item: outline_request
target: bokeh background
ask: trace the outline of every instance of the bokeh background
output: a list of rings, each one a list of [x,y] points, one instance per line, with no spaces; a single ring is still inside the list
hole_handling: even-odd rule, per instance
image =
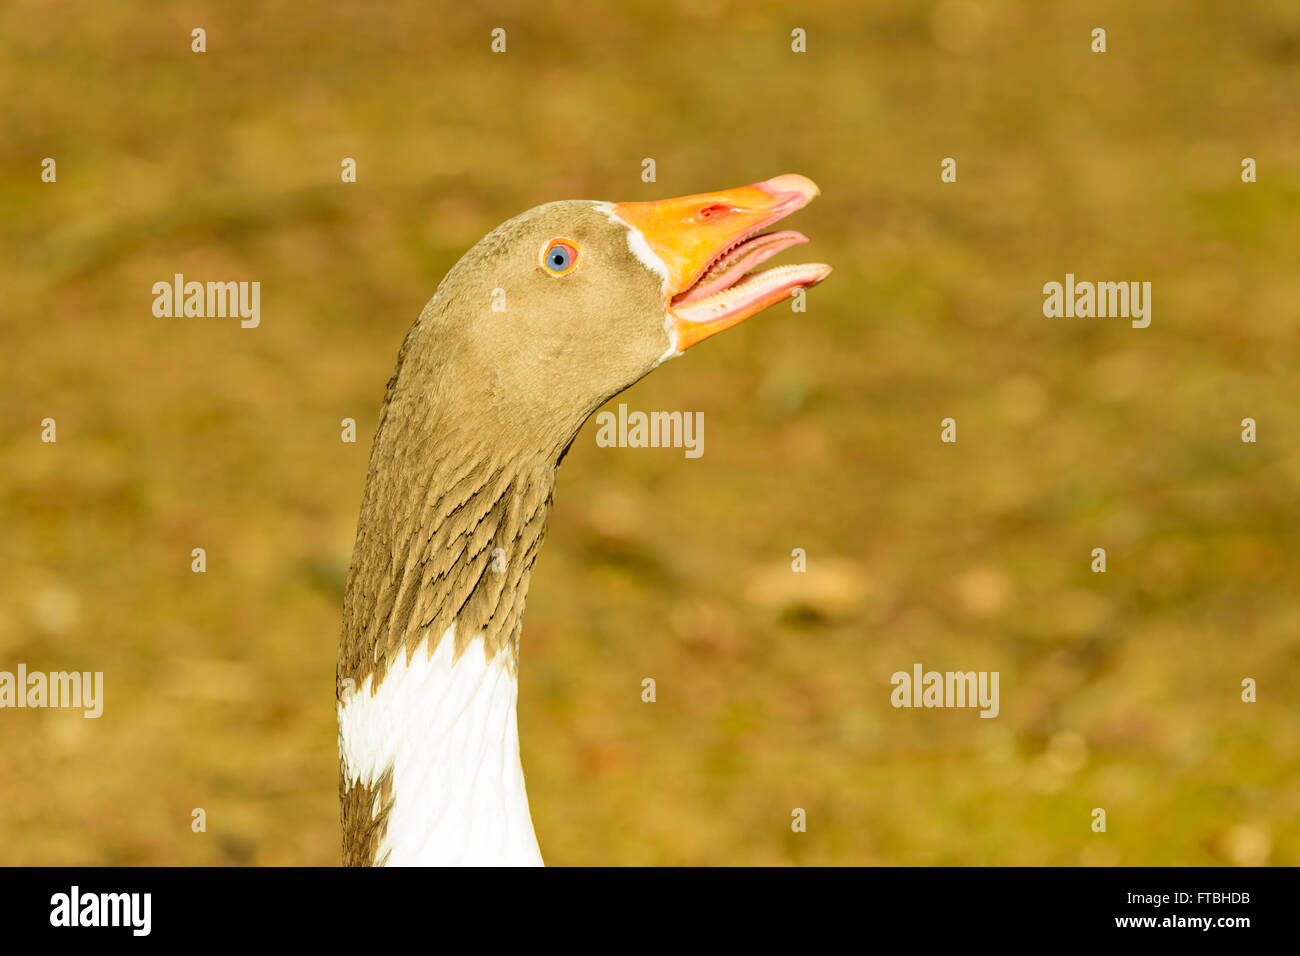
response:
[[[0,668],[104,670],[106,712],[0,711],[0,864],[335,864],[339,858],[333,677],[342,593],[376,414],[403,335],[447,268],[486,230],[527,207],[559,198],[648,199],[721,188],[797,171],[816,179],[824,195],[789,223],[814,240],[798,256],[835,265],[800,315],[780,306],[663,367],[622,398],[634,408],[703,410],[706,451],[597,449],[590,423],[565,462],[523,629],[520,717],[523,757],[539,841],[550,864],[1300,864],[1297,344],[1300,340],[1300,7],[1290,0],[1029,3],[989,0],[781,3],[650,0],[620,3],[15,2],[0,6],[0,207],[3,217],[0,313]],[[928,669],[1000,671],[1002,715],[892,709],[888,676],[919,661]],[[1153,323],[1043,318],[1041,286],[1065,276],[1153,282]],[[152,317],[152,284],[174,275],[262,282],[262,323]],[[959,443],[940,444],[939,421],[957,419]],[[1240,702],[1241,678],[1259,680],[1259,703]],[[1107,548],[1108,573],[1089,572],[1091,548]],[[1090,53],[1090,30],[1107,28],[1109,52]],[[357,159],[359,182],[340,183],[341,158]],[[42,418],[57,419],[58,444],[39,442]],[[958,159],[958,183],[939,182],[944,156]],[[1244,156],[1258,160],[1258,184],[1239,181]],[[192,574],[190,550],[207,548],[208,573]],[[207,29],[207,54],[189,52],[193,27]],[[44,156],[57,159],[57,185],[39,181]],[[1092,807],[1108,810],[1108,833],[1090,831]],[[342,418],[358,420],[358,443],[340,442]],[[790,52],[792,28],[807,29],[808,53]],[[808,810],[808,833],[791,833],[793,807]],[[793,548],[807,549],[808,573],[790,573]],[[1258,421],[1258,443],[1239,441],[1245,416]],[[640,702],[645,676],[658,680],[658,703]],[[496,26],[507,29],[507,54],[488,50]],[[641,182],[642,158],[657,160],[658,182]],[[190,832],[194,807],[207,810],[207,832]]]

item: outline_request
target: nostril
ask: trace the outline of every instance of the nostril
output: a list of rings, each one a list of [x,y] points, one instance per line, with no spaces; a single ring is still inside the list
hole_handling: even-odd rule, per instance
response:
[[[707,221],[729,213],[733,211],[732,207],[726,204],[719,203],[704,207],[698,211],[697,218],[704,221]]]

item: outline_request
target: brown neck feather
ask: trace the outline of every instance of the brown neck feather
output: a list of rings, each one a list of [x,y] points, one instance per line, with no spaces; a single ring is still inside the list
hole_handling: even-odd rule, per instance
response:
[[[421,386],[404,388],[405,345],[381,413],[373,448],[346,592],[338,671],[339,682],[351,678],[356,689],[372,674],[377,684],[398,652],[412,654],[427,635],[430,655],[451,623],[456,624],[454,653],[458,657],[471,639],[482,633],[488,657],[505,652],[512,668],[517,664],[518,639],[531,570],[543,540],[561,449],[529,447],[532,443],[497,434],[483,420]],[[426,376],[406,375],[418,384]]]

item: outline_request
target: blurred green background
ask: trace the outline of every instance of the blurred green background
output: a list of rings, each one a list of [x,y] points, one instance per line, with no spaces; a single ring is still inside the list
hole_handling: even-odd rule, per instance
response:
[[[0,668],[104,670],[104,718],[51,710],[0,711],[0,864],[335,864],[339,859],[333,674],[344,580],[377,411],[403,335],[447,268],[490,227],[530,206],[560,198],[634,200],[705,191],[800,171],[824,194],[791,221],[813,244],[780,261],[825,260],[837,269],[798,315],[781,305],[662,368],[621,398],[633,408],[703,410],[706,454],[597,449],[590,423],[566,460],[524,623],[519,704],[523,759],[538,837],[549,864],[1300,864],[1297,344],[1300,340],[1300,6],[1289,0],[1035,3],[964,0],[787,4],[742,2],[516,3],[97,3],[17,0],[0,7],[0,207],[3,211],[0,424]],[[1001,715],[892,709],[888,676],[912,666],[1001,672]],[[1043,318],[1041,288],[1065,276],[1153,282],[1153,323]],[[151,285],[179,272],[199,280],[260,280],[263,322],[153,318]],[[1109,573],[1089,572],[1091,548],[1107,548]],[[1239,701],[1242,677],[1259,680],[1259,703]],[[939,421],[957,419],[958,444],[940,444]],[[341,158],[357,158],[359,182],[340,183]],[[190,573],[191,548],[207,548],[208,573]],[[939,183],[944,156],[958,159],[958,183]],[[39,442],[42,418],[58,420],[58,444]],[[1259,183],[1240,182],[1242,157],[1258,160]],[[1108,810],[1108,833],[1090,832],[1091,808]],[[791,808],[808,810],[808,833],[791,833]],[[1108,53],[1089,52],[1095,26],[1108,29]],[[39,181],[45,156],[58,160],[57,185]],[[807,29],[807,54],[790,53],[792,28]],[[340,442],[342,418],[358,420],[358,443]],[[640,702],[642,678],[658,680],[658,703]],[[808,573],[789,572],[794,547],[807,549]],[[1245,416],[1258,421],[1258,444],[1238,438]],[[488,51],[496,26],[507,29],[507,54]],[[207,29],[208,53],[189,52],[196,26]],[[658,183],[640,181],[642,158],[657,160]],[[194,807],[207,810],[207,832],[190,832]]]

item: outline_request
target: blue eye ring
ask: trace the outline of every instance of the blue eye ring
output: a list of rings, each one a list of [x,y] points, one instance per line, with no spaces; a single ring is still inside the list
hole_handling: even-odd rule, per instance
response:
[[[574,241],[564,238],[555,238],[550,241],[542,252],[541,263],[544,269],[553,276],[560,277],[573,271],[577,264],[579,253],[579,247]]]

